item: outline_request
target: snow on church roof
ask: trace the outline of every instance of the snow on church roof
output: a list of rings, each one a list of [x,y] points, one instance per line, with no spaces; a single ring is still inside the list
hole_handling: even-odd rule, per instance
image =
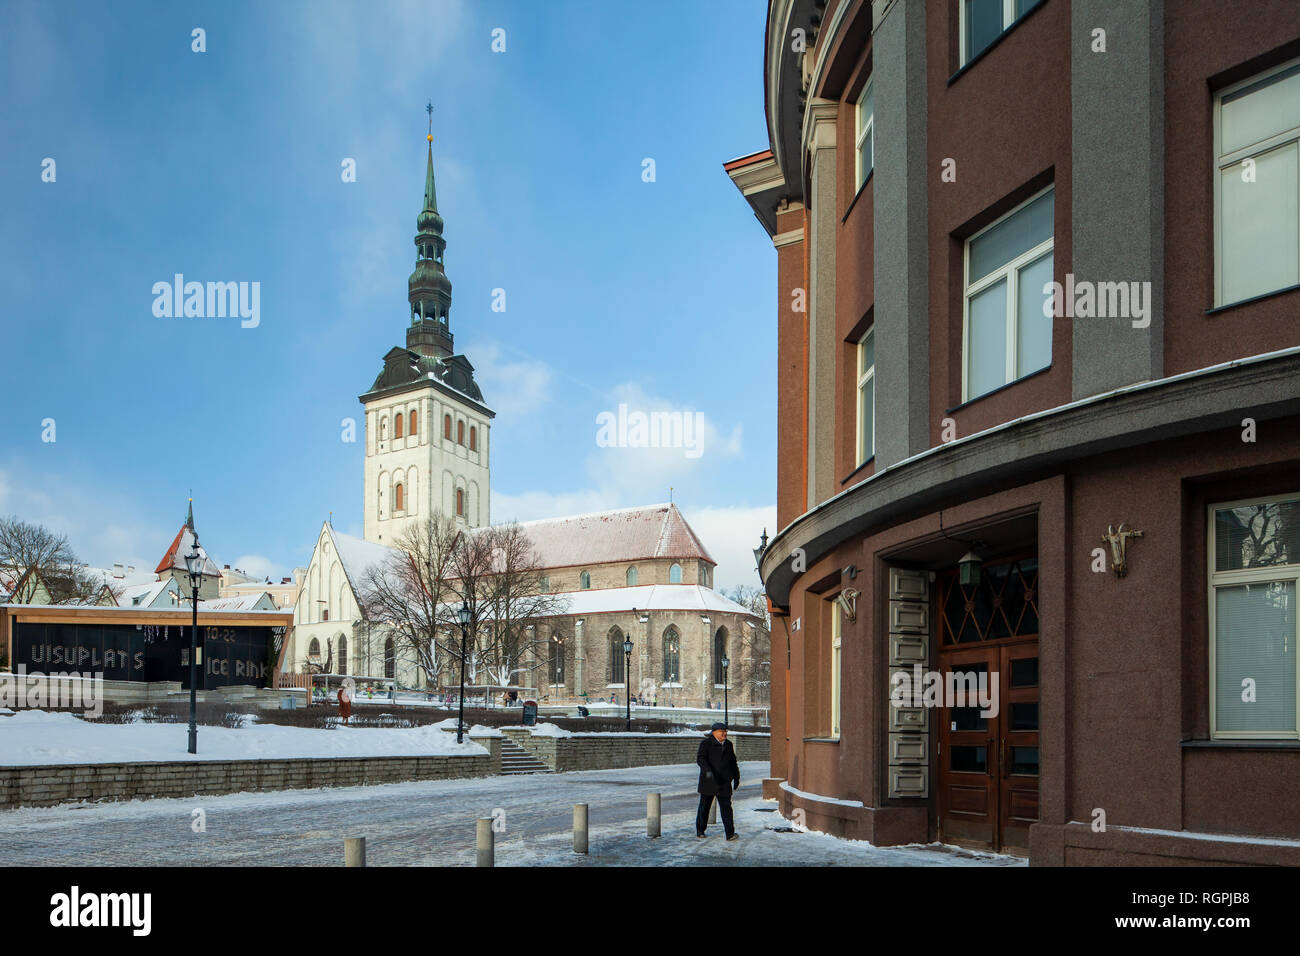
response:
[[[560,592],[555,595],[568,601],[557,615],[578,616],[628,611],[635,607],[638,611],[683,611],[729,613],[755,618],[755,614],[747,608],[709,588],[697,585],[652,585]]]
[[[372,567],[383,567],[393,556],[399,556],[402,552],[394,548],[338,532],[331,525],[329,532],[344,571],[355,594],[360,594],[368,569]]]
[[[519,527],[529,536],[544,568],[552,568],[662,558],[698,559],[717,564],[673,503],[661,504],[519,523]]]

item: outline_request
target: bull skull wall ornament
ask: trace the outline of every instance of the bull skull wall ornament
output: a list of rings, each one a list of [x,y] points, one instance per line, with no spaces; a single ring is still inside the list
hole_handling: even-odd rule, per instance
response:
[[[844,587],[837,596],[836,600],[843,612],[848,622],[855,622],[856,618],[856,600],[860,593],[858,589],[851,587]]]
[[[1117,531],[1113,526],[1109,525],[1107,534],[1103,536],[1102,540],[1110,545],[1112,556],[1112,565],[1117,577],[1121,578],[1127,575],[1127,539],[1144,537],[1144,531],[1133,529],[1125,530],[1125,524],[1121,522]]]

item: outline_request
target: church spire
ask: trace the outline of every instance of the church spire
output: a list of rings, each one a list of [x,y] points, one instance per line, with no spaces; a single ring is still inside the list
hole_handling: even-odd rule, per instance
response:
[[[446,244],[442,234],[444,222],[436,208],[436,194],[432,154],[432,103],[425,108],[430,115],[426,172],[423,207],[417,218],[417,234],[414,241],[417,249],[416,266],[408,281],[408,299],[411,310],[411,324],[407,331],[407,348],[426,356],[445,358],[451,355],[453,343],[448,317],[451,301],[451,284],[444,271],[443,257]]]

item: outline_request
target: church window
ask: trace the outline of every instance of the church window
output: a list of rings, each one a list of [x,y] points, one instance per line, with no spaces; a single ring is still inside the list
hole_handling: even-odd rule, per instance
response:
[[[464,445],[465,443],[465,425],[463,421],[457,421],[457,443]]]
[[[627,586],[636,586],[638,582],[638,575],[636,566],[633,566],[628,568],[626,575],[626,580]]]
[[[469,430],[469,448],[472,452],[477,450],[476,433],[476,428],[472,425]]]
[[[328,608],[322,609],[322,621],[329,621],[329,612]]]
[[[591,588],[591,581],[590,572],[583,570],[580,575],[580,589],[586,590]]]
[[[345,637],[340,636],[338,644],[339,661],[338,666],[338,673],[344,675],[348,674],[347,665],[347,642]]]
[[[395,487],[394,494],[394,510],[399,512],[404,510],[404,488],[402,484],[398,483]]]
[[[623,632],[615,625],[608,633],[609,651],[609,667],[608,671],[610,684],[622,684],[625,680],[624,668],[625,658]]]
[[[394,438],[400,438],[404,437],[403,424],[403,416],[401,412],[398,412],[395,417],[394,430]]]
[[[452,420],[450,414],[444,416],[444,439],[451,439],[452,435]]]
[[[722,659],[727,656],[727,641],[728,633],[726,627],[720,627],[715,634],[713,644],[713,668],[715,685],[722,686],[726,680],[726,674],[722,664]]]
[[[671,626],[664,631],[663,642],[663,682],[667,684],[675,684],[680,682],[680,636],[675,627]]]
[[[456,489],[456,512],[458,516],[464,516],[465,512],[464,505],[464,489]]]
[[[408,432],[411,437],[415,437],[417,433],[417,411],[413,410],[408,414],[409,425]]]
[[[320,654],[320,648],[319,639],[313,638],[310,643],[308,651],[308,660],[314,662],[319,662]]]
[[[674,584],[678,584],[682,583],[682,566],[678,563],[674,563],[670,568],[670,583]]]

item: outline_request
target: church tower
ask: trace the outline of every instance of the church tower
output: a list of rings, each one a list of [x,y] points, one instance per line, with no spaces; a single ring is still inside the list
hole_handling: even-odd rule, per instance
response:
[[[484,402],[467,357],[455,354],[450,326],[451,284],[444,270],[444,222],[437,209],[430,130],[423,204],[417,219],[416,266],[408,281],[409,322],[405,347],[395,346],[384,357],[384,367],[369,390],[359,397],[365,408],[364,537],[369,541],[395,547],[403,530],[439,511],[472,528],[489,524],[489,432],[494,413]]]

